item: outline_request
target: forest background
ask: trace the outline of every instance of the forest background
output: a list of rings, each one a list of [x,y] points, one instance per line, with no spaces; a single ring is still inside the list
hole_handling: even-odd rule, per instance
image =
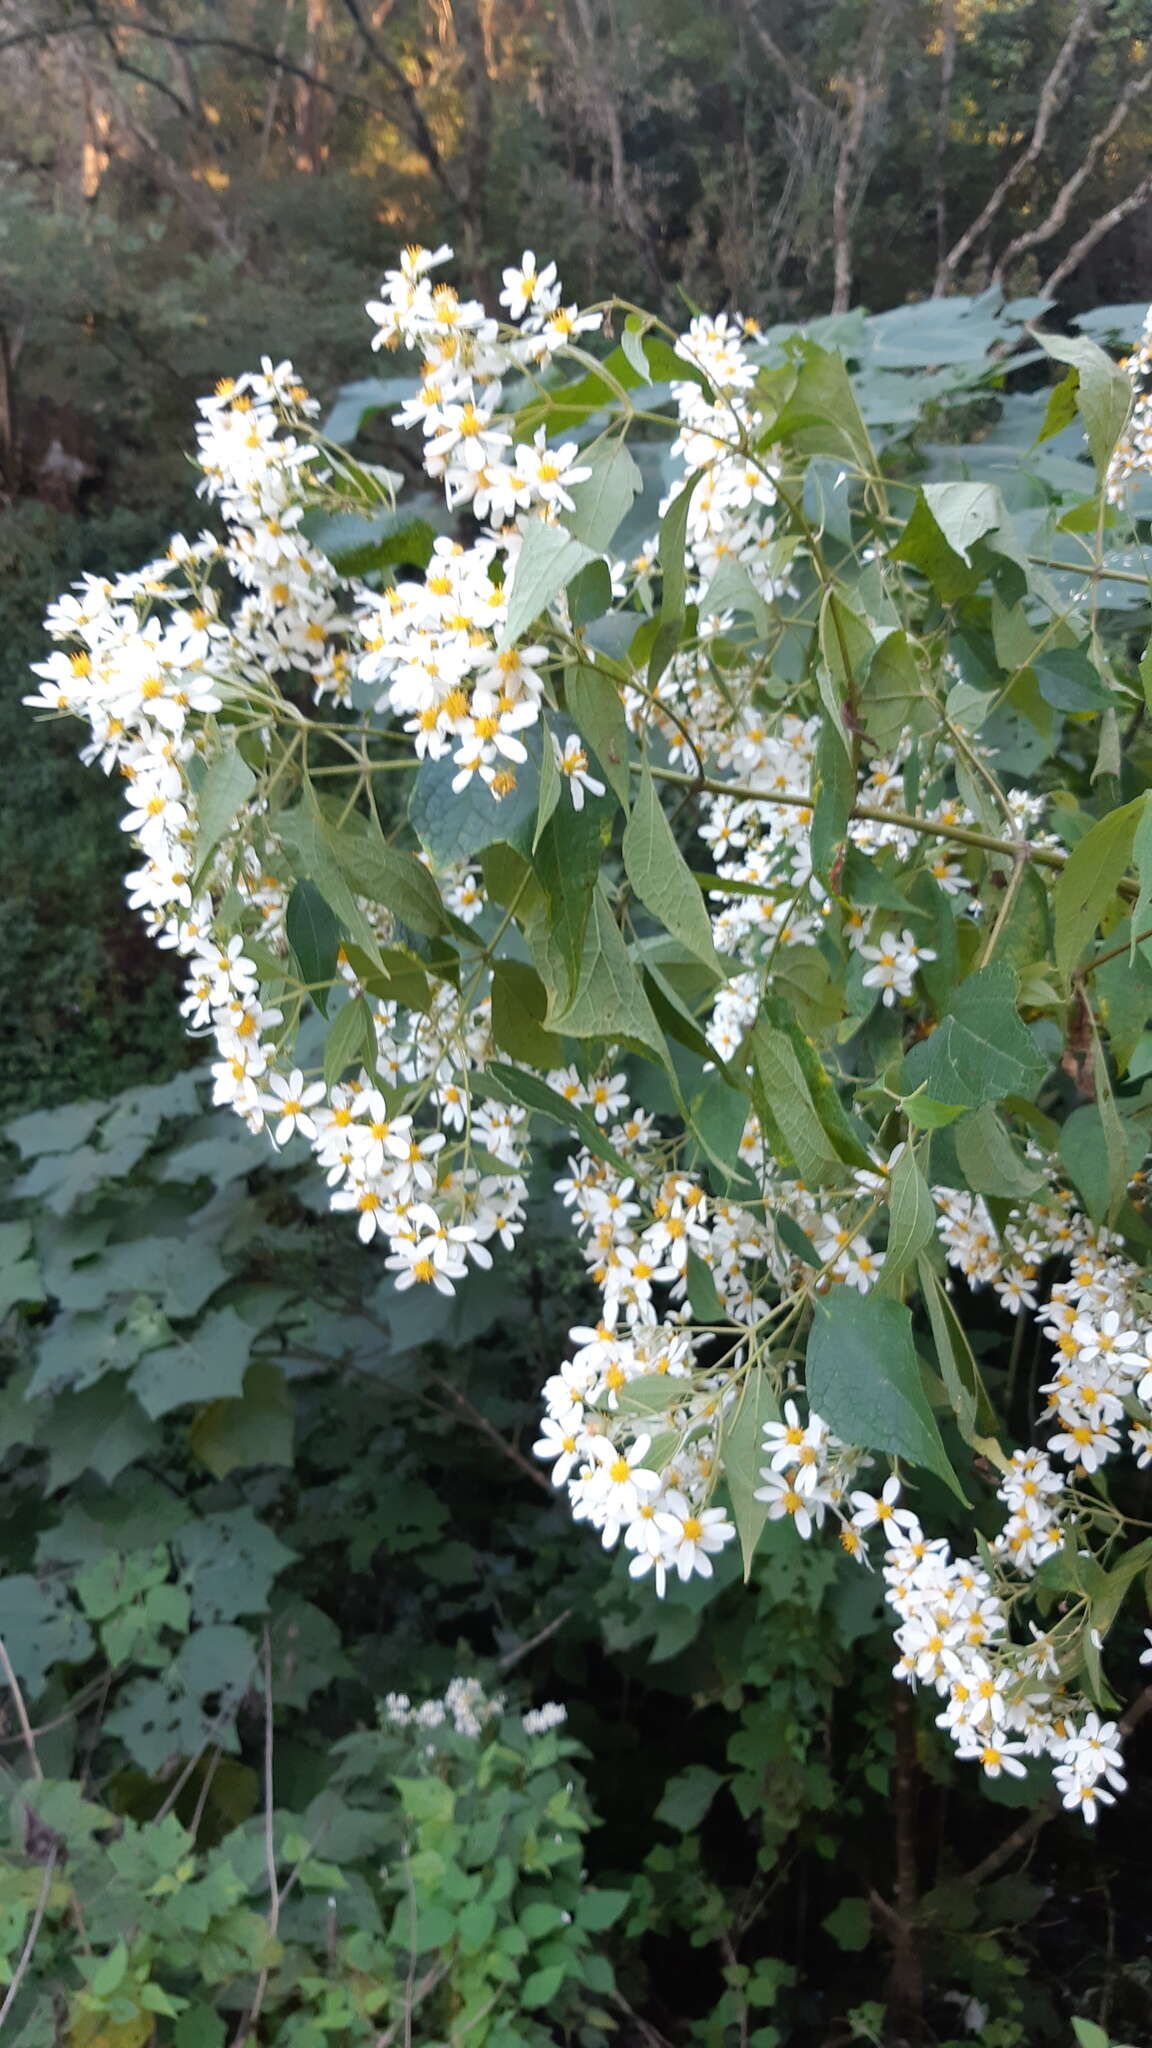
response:
[[[33,724],[20,706],[45,604],[74,575],[132,564],[203,522],[185,457],[196,396],[266,355],[292,356],[324,401],[371,370],[361,306],[400,243],[451,241],[464,284],[494,302],[501,267],[533,246],[582,303],[612,289],[685,323],[692,308],[736,308],[765,324],[989,289],[1056,299],[1056,324],[1098,305],[1147,300],[1152,276],[1152,4],[1143,0],[716,0],[163,0],[0,0],[0,743],[8,770],[0,829],[0,1108],[62,1115],[23,1126],[25,1164],[102,1142],[129,1209],[195,1178],[197,1144],[212,1144],[175,1008],[176,976],[124,916],[116,794],[75,764],[72,732]],[[526,1455],[540,1357],[559,1352],[578,1297],[578,1267],[541,1225],[520,1258],[515,1309],[475,1291],[462,1319],[435,1332],[380,1323],[367,1263],[230,1129],[206,1164],[214,1186],[244,1189],[243,1281],[264,1286],[288,1255],[335,1364],[346,1360],[339,1317],[376,1318],[375,1363],[306,1392],[265,1463],[156,1446],[132,1469],[142,1537],[195,1569],[154,1502],[165,1487],[220,1518],[264,1517],[242,1556],[255,1589],[246,1606],[202,1604],[198,1621],[261,1628],[280,1578],[307,1607],[314,1686],[267,1660],[257,1680],[231,1678],[236,1740],[205,1736],[170,1808],[165,1747],[122,1725],[127,1752],[102,1767],[104,1727],[44,1768],[144,1827],[171,1810],[212,1850],[259,1807],[265,1710],[274,1691],[289,1805],[320,1794],[314,1745],[362,1724],[399,1669],[412,1696],[500,1664],[531,1697],[566,1700],[600,1827],[584,1850],[607,1904],[587,1925],[616,1971],[583,1986],[604,2012],[553,2013],[568,1965],[546,1959],[507,2041],[545,2040],[566,2026],[591,2040],[832,2043],[882,2038],[895,1958],[903,1972],[899,2038],[1066,2041],[1072,2012],[1152,2040],[1145,1790],[1090,1844],[1035,1825],[1012,1855],[1016,1823],[929,1747],[902,1759],[881,1657],[861,1647],[874,1618],[829,1570],[770,1547],[754,1586],[643,1613],[592,1546],[574,1544]],[[134,2048],[150,2036],[216,2048],[252,1989],[235,1957],[189,2019],[100,1990],[74,2040]],[[123,1468],[56,1451],[49,1520],[100,1525],[96,1496]],[[377,2038],[353,1996],[328,2020],[278,2016],[270,2039]],[[156,1671],[172,1653],[172,1615],[106,1653]],[[64,1701],[88,1650],[47,1632],[42,1670]],[[27,1448],[4,1436],[6,1521],[28,1505]],[[411,466],[381,413],[362,441],[375,460]],[[229,1210],[196,1240],[205,1262],[236,1251]],[[149,1586],[88,1613],[88,1635],[146,1603]],[[18,1318],[16,1366],[52,1326],[47,1308]],[[891,1820],[896,1783],[916,1850],[901,1862]],[[41,1180],[65,1224],[85,1189]],[[313,1887],[336,1886],[341,1860],[333,1828]],[[4,1569],[28,1574],[27,1537],[4,1537]],[[316,1941],[335,1981],[336,1918]],[[384,1462],[399,1475],[386,1505],[374,1497]],[[109,1133],[118,1114],[138,1132],[126,1152]],[[118,1110],[64,1110],[127,1092]]]

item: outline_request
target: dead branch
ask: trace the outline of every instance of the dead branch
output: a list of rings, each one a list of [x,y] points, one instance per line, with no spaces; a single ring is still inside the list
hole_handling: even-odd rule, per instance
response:
[[[1117,100],[1108,120],[1089,141],[1080,164],[1061,187],[1044,219],[1012,240],[1001,254],[991,277],[998,283],[1003,279],[1008,267],[1017,257],[1055,235],[1065,224],[1071,204],[1093,171],[1100,157],[1122,126],[1132,105],[1152,87],[1152,66],[1128,81]]]
[[[1067,253],[1061,262],[1039,288],[1044,296],[1052,296],[1068,276],[1072,274],[1091,251],[1113,228],[1136,211],[1152,197],[1152,172],[1143,178],[1136,188],[1097,219]]]
[[[946,168],[956,56],[956,0],[943,0],[941,24],[941,68],[934,159],[934,206],[937,266],[944,262],[947,246],[947,209]]]
[[[1032,133],[1024,149],[1011,164],[974,221],[955,242],[937,268],[934,292],[945,296],[961,263],[989,228],[1020,181],[1045,150],[1052,121],[1063,102],[1078,51],[1092,29],[1099,0],[1081,0],[1068,31],[1040,91]]]

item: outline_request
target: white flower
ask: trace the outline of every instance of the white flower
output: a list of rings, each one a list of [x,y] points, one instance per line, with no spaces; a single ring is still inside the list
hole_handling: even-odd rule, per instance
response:
[[[557,769],[567,780],[573,807],[577,812],[582,810],[586,792],[594,796],[602,796],[605,792],[605,784],[589,773],[587,755],[577,735],[569,735],[562,748],[554,733],[552,742]]]
[[[282,1147],[297,1130],[308,1139],[315,1139],[318,1128],[309,1111],[325,1098],[324,1082],[305,1084],[302,1070],[294,1069],[286,1076],[273,1073],[269,1078],[269,1092],[261,1098],[261,1105],[268,1115],[277,1119],[273,1133],[275,1143]]]
[[[657,1509],[655,1519],[657,1526],[667,1543],[667,1561],[674,1565],[681,1581],[686,1582],[694,1572],[706,1578],[712,1575],[711,1556],[720,1551],[737,1533],[721,1508],[693,1508],[680,1491],[672,1490],[665,1497],[662,1507]]]
[[[873,963],[862,975],[863,986],[880,988],[883,992],[882,1000],[887,1007],[893,1006],[897,999],[911,995],[916,971],[921,962],[935,960],[935,950],[918,945],[912,933],[905,929],[899,939],[890,931],[884,931],[877,945],[862,945],[859,949],[861,957]]]

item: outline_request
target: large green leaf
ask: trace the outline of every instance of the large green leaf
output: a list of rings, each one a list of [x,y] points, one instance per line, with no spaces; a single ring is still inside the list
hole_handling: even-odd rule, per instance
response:
[[[743,1558],[744,1576],[748,1580],[755,1551],[767,1519],[767,1506],[754,1497],[762,1483],[761,1468],[767,1463],[763,1445],[764,1422],[777,1419],[779,1411],[771,1375],[760,1366],[752,1366],[731,1407],[721,1422],[719,1456],[732,1503]]]
[[[600,1038],[610,1041],[633,1040],[651,1049],[662,1062],[668,1057],[664,1038],[616,920],[602,882],[594,891],[576,987],[566,1007],[553,1000],[547,1020],[549,1027],[572,1036]]]
[[[975,1109],[1010,1095],[1031,1096],[1048,1068],[1016,1009],[1016,977],[1010,968],[995,961],[960,984],[936,1030],[908,1053],[905,1062],[908,1092],[922,1088],[934,1102]]]
[[[1124,370],[1096,343],[1087,336],[1061,336],[1038,332],[1036,337],[1047,354],[1056,361],[1069,365],[1077,378],[1076,401],[1083,420],[1091,454],[1098,473],[1103,476],[1132,404],[1132,387]]]
[[[889,1189],[889,1225],[883,1272],[880,1285],[885,1294],[897,1292],[900,1279],[935,1235],[936,1211],[930,1190],[911,1142],[905,1144],[891,1174]]]
[[[580,542],[598,554],[609,549],[617,531],[643,487],[643,476],[623,440],[616,439],[602,442],[581,456],[581,464],[590,468],[591,476],[572,486],[569,493],[575,509],[562,516],[568,531]]]
[[[748,1037],[757,1085],[755,1105],[770,1146],[784,1166],[794,1166],[802,1181],[818,1185],[845,1179],[846,1166],[836,1153],[816,1109],[797,1054],[786,1034],[760,1019]]]
[[[1058,878],[1053,893],[1056,964],[1063,978],[1067,980],[1113,899],[1130,860],[1138,824],[1149,810],[1147,796],[1140,797],[1102,817],[1075,847]]]
[[[323,895],[312,881],[305,879],[296,882],[289,898],[285,915],[285,931],[302,981],[310,987],[313,1000],[322,1011],[326,1013],[329,986],[336,976],[337,957],[343,933],[340,923]]]
[[[134,1370],[131,1385],[147,1415],[157,1419],[176,1408],[222,1398],[239,1398],[243,1392],[244,1376],[255,1331],[230,1306],[208,1312],[189,1338],[148,1353]]]
[[[422,936],[435,937],[447,929],[447,914],[434,879],[427,868],[414,854],[388,845],[374,820],[341,827],[330,826],[328,833],[332,853],[357,894],[387,907],[396,918]]]
[[[208,766],[197,795],[197,839],[193,865],[194,874],[200,874],[257,785],[257,778],[230,738]]]
[[[522,543],[513,574],[506,621],[500,642],[502,651],[514,645],[571,580],[593,557],[593,551],[561,527],[550,525],[536,517],[524,521]]]
[[[449,754],[438,760],[425,759],[415,777],[409,801],[409,821],[437,869],[466,860],[497,842],[505,842],[525,853],[530,852],[538,813],[542,727],[525,738],[529,760],[517,766],[515,788],[498,800],[478,775],[460,792],[454,792],[451,785],[458,769]]]
[[[710,919],[700,890],[677,844],[660,803],[650,771],[645,762],[635,802],[623,835],[623,857],[628,878],[638,898],[672,936],[678,939],[721,977],[725,974],[713,941]]]
[[[817,1302],[807,1348],[806,1385],[810,1405],[843,1441],[901,1458],[938,1474],[963,1501],[964,1495],[950,1463],[924,1390],[912,1335],[912,1317],[907,1307],[874,1292],[863,1296],[841,1285]]]

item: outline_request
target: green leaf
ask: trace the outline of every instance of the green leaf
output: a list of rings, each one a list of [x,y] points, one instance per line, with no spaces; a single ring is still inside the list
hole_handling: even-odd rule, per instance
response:
[[[937,1473],[964,1503],[964,1494],[949,1461],[922,1384],[908,1308],[874,1292],[863,1296],[839,1285],[817,1303],[807,1349],[806,1387],[810,1405],[843,1441],[898,1457]]]
[[[896,561],[908,561],[926,576],[945,603],[952,603],[970,592],[979,580],[980,570],[971,560],[970,551],[978,540],[999,530],[1006,514],[1000,492],[991,484],[956,482],[926,486],[919,492],[910,518],[892,554]]]
[[[964,1114],[964,1105],[938,1102],[921,1089],[902,1099],[900,1106],[908,1121],[916,1128],[930,1131],[948,1125]]]
[[[661,925],[722,978],[725,971],[716,952],[708,913],[700,890],[676,842],[661,805],[646,761],[633,807],[624,830],[622,846],[625,869],[635,894]]]
[[[668,1059],[665,1041],[616,921],[602,883],[595,888],[575,991],[567,1007],[560,1009],[553,1002],[547,1022],[551,1028],[578,1037],[592,1037],[615,1041],[632,1039],[654,1051],[662,1063]]]
[[[789,442],[802,453],[834,455],[870,472],[875,469],[875,458],[850,379],[842,359],[810,340],[801,340],[796,346],[800,367],[790,395],[771,428],[771,441]]]
[[[922,1295],[927,1309],[941,1375],[960,1430],[966,1441],[986,1451],[995,1449],[995,1434],[998,1424],[964,1329],[942,1281],[926,1257],[918,1259],[918,1273]]]
[[[687,1254],[686,1281],[689,1304],[697,1321],[703,1324],[726,1324],[729,1320],[710,1267],[695,1251],[689,1249]]]
[[[1080,2016],[1073,2016],[1072,2025],[1079,2048],[1113,2048],[1106,2030],[1094,2022]]]
[[[745,1583],[749,1579],[753,1558],[768,1516],[766,1504],[756,1499],[756,1489],[762,1485],[761,1468],[767,1463],[763,1445],[764,1422],[777,1419],[778,1408],[769,1375],[758,1365],[750,1370],[734,1407],[723,1415],[720,1427],[719,1457],[731,1500],[742,1551]]]
[[[565,672],[565,699],[568,711],[581,736],[590,746],[598,764],[626,812],[630,802],[630,781],[628,763],[629,736],[622,700],[616,683],[602,672],[582,663]]]
[[[523,522],[523,542],[514,568],[506,622],[499,644],[499,651],[504,651],[514,645],[571,580],[593,557],[593,551],[562,528],[533,517]]]
[[[589,451],[581,452],[581,463],[591,469],[592,474],[582,482],[572,485],[569,494],[576,509],[561,515],[569,533],[588,548],[600,554],[608,550],[620,525],[631,509],[633,501],[643,488],[642,474],[623,440],[602,441]]]
[[[432,555],[435,539],[434,527],[424,518],[414,517],[409,507],[399,509],[386,505],[374,505],[366,509],[308,513],[303,524],[303,532],[345,577],[361,577],[399,563],[424,569]]]
[[[1048,648],[1037,654],[1031,664],[1041,696],[1051,707],[1066,713],[1089,713],[1109,708],[1115,700],[1084,647]]]
[[[379,965],[379,947],[372,925],[359,907],[332,852],[328,824],[314,801],[306,801],[294,809],[278,816],[276,826],[294,871],[299,878],[313,883],[346,933],[363,951],[374,965]]]
[[[325,1038],[324,1049],[323,1076],[326,1087],[331,1090],[349,1066],[358,1067],[374,1058],[377,1049],[370,1006],[362,995],[347,1001],[338,1011]]]
[[[314,882],[300,879],[295,885],[289,898],[285,915],[285,931],[302,980],[311,986],[312,999],[321,1012],[326,1014],[329,989],[324,984],[331,984],[336,977],[337,957],[343,934],[340,922]]]
[[[830,887],[834,873],[843,858],[847,840],[847,830],[856,791],[856,779],[849,754],[834,721],[822,721],[815,754],[812,779],[813,811],[810,839],[812,864],[817,876]]]
[[[566,1961],[546,1965],[531,1972],[521,1983],[518,1996],[520,2004],[529,2011],[550,2005],[557,1995],[568,1973]]]
[[[700,471],[687,478],[660,521],[658,550],[661,575],[661,600],[657,630],[649,658],[647,677],[649,690],[654,689],[677,648],[684,630],[686,579],[685,561],[687,526],[692,497],[700,478]]]
[[[786,1034],[761,1020],[757,1022],[747,1040],[758,1086],[754,1100],[766,1137],[781,1164],[794,1166],[801,1179],[814,1185],[845,1178],[845,1165],[835,1152],[818,1115],[796,1053]]]
[[[565,1056],[562,1038],[544,1027],[548,999],[546,988],[535,970],[527,963],[501,958],[494,963],[492,974],[492,1037],[496,1046],[513,1059],[535,1067],[553,1068],[563,1065]]]
[[[1138,1128],[1116,1116],[1114,1101],[1111,1105],[1117,1128],[1106,1130],[1102,1112],[1104,1104],[1099,1100],[1075,1108],[1060,1129],[1059,1156],[1093,1220],[1102,1224],[1123,1197],[1130,1177],[1140,1164],[1145,1143]],[[1114,1147],[1118,1134],[1120,1146],[1114,1158],[1110,1156],[1110,1136]]]
[[[1053,904],[1056,965],[1065,983],[1097,928],[1104,913],[1112,902],[1131,857],[1138,824],[1150,807],[1144,795],[1102,817],[1076,846],[1057,879],[1053,893]]]
[[[422,936],[436,937],[448,928],[448,916],[431,872],[414,854],[388,846],[374,820],[339,829],[329,826],[327,835],[334,858],[357,894],[387,907],[398,920]]]
[[[620,342],[621,349],[627,361],[642,384],[650,384],[652,380],[644,345],[645,321],[641,315],[629,314],[626,319]]]
[[[1092,1590],[1089,1620],[1090,1626],[1103,1635],[1111,1629],[1127,1592],[1138,1576],[1152,1561],[1152,1538],[1146,1538],[1134,1546],[1117,1564],[1104,1575],[1102,1583]]]
[[[257,785],[257,777],[238,752],[233,741],[229,741],[209,764],[197,795],[197,838],[193,866],[194,874],[198,877]]]
[[[537,1075],[521,1071],[502,1062],[490,1061],[484,1069],[479,1092],[491,1094],[498,1100],[511,1102],[545,1116],[579,1137],[587,1149],[625,1175],[632,1172],[627,1163],[611,1144],[587,1109],[568,1102]]]
[[[563,781],[557,764],[555,747],[549,730],[544,739],[541,750],[537,814],[532,849],[534,854],[544,830],[555,811],[562,795]]]
[[[687,1833],[698,1827],[726,1782],[723,1776],[705,1765],[692,1764],[668,1780],[654,1815],[655,1820],[669,1826],[682,1833]]]
[[[516,767],[516,787],[499,800],[477,775],[460,793],[451,788],[457,769],[450,754],[438,760],[424,759],[416,775],[409,800],[409,821],[437,869],[465,860],[502,841],[524,853],[530,851],[538,815],[542,746],[547,737],[542,726],[524,737],[529,759]]]
[[[195,1418],[188,1432],[189,1448],[215,1479],[221,1480],[237,1469],[271,1465],[292,1466],[295,1408],[279,1365],[258,1359],[247,1368],[241,1398],[213,1401]]]
[[[997,487],[989,484],[956,481],[922,486],[922,496],[937,526],[950,547],[967,566],[970,562],[970,550],[978,540],[1001,525],[1004,515],[1004,502]]]
[[[973,1192],[1026,1202],[1044,1184],[1045,1174],[1021,1157],[991,1103],[967,1115],[957,1124],[954,1136],[956,1156],[967,1185]]]
[[[899,1278],[915,1261],[921,1251],[935,1236],[936,1212],[931,1193],[910,1143],[905,1143],[890,1177],[888,1238],[880,1287],[885,1294],[894,1291]]]
[[[1077,375],[1070,371],[1050,392],[1043,421],[1034,445],[1038,446],[1062,432],[1076,418],[1078,379]]]
[[[574,1919],[576,1927],[594,1932],[601,1932],[617,1922],[633,1901],[633,1893],[627,1890],[593,1887],[581,1890],[574,1909]]]
[[[818,683],[831,725],[849,758],[852,750],[845,725],[843,707],[845,699],[858,698],[877,646],[869,625],[833,590],[827,589],[822,600],[819,622],[819,641],[823,664],[818,670]]]
[[[91,1471],[110,1486],[130,1464],[156,1454],[161,1436],[117,1374],[81,1391],[59,1393],[54,1397],[37,1432],[37,1448],[49,1454],[47,1490],[54,1493],[74,1484],[83,1473]]]
[[[1104,349],[1085,335],[1059,336],[1037,331],[1035,337],[1050,358],[1069,366],[1076,379],[1076,402],[1083,420],[1092,458],[1101,479],[1127,419],[1132,402],[1132,388],[1127,375]]]
[[[977,1108],[1012,1094],[1030,1098],[1048,1068],[1016,1010],[1016,977],[1008,966],[995,962],[961,982],[936,1030],[906,1055],[905,1072],[913,1089],[921,1089],[938,1104]]]
[[[273,1582],[297,1556],[249,1507],[241,1507],[208,1514],[181,1524],[173,1542],[186,1574],[190,1577],[195,1617],[198,1623],[229,1622],[241,1616],[266,1614]]]
[[[547,931],[541,940],[551,961],[563,970],[554,976],[564,1003],[573,995],[581,964],[594,892],[609,832],[611,808],[605,800],[588,800],[578,814],[567,808],[544,828],[533,856],[533,865],[547,901]]]
[[[569,616],[573,627],[580,628],[601,618],[612,608],[613,596],[611,574],[606,562],[598,557],[581,569],[568,585],[568,600]]]
[[[872,1911],[868,1900],[860,1897],[847,1897],[840,1900],[836,1907],[825,1916],[821,1924],[826,1932],[841,1950],[854,1953],[860,1952],[867,1948],[872,1938]]]
[[[3,1640],[16,1673],[29,1697],[39,1696],[52,1665],[60,1663],[80,1663],[93,1651],[93,1635],[86,1621],[68,1600],[64,1586],[57,1581],[44,1584],[30,1574],[20,1574],[0,1579],[0,1612],[3,1616]]]
[[[836,1154],[849,1165],[868,1170],[874,1163],[866,1142],[845,1111],[834,1080],[825,1065],[818,1047],[802,1028],[790,1003],[777,995],[767,995],[762,1003],[762,1014],[766,1021],[787,1038],[797,1059],[818,1118]]]
[[[238,1398],[243,1392],[244,1375],[255,1331],[230,1307],[210,1311],[187,1340],[148,1353],[136,1367],[130,1383],[147,1414],[155,1419],[179,1407],[224,1397]]]
[[[910,641],[903,630],[888,633],[875,649],[860,696],[860,715],[875,746],[882,755],[894,749],[903,731],[909,728],[922,732],[935,721],[936,713],[925,691]]]

